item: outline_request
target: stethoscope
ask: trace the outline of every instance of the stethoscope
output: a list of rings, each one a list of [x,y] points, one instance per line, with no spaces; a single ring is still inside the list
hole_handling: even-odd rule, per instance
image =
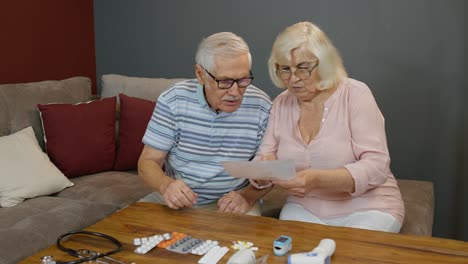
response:
[[[71,261],[55,261],[52,256],[43,256],[41,259],[41,264],[75,264],[90,261],[96,260],[98,262],[103,262],[98,260],[98,258],[105,258],[114,262],[121,264],[126,264],[126,263],[119,261],[109,257],[109,256],[118,252],[122,250],[122,244],[115,238],[111,236],[97,232],[83,231],[79,230],[68,232],[58,237],[56,244],[59,249],[74,257],[79,258],[79,259]],[[102,238],[106,239],[110,241],[114,244],[115,248],[107,252],[100,253],[92,250],[84,249],[74,249],[68,248],[62,245],[62,242],[65,238],[75,234],[79,234],[93,236]]]

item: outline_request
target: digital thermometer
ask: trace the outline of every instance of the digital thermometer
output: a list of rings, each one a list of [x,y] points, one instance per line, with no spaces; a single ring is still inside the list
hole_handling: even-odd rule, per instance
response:
[[[281,235],[281,236],[275,239],[273,243],[274,253],[277,256],[283,256],[288,253],[292,246],[292,238],[288,236]]]
[[[288,264],[331,264],[331,257],[335,251],[336,247],[335,241],[331,239],[322,239],[317,247],[310,252],[292,254],[288,256]]]

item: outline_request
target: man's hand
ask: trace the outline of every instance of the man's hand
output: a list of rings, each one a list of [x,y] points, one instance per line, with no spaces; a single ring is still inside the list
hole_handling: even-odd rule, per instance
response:
[[[161,192],[167,205],[173,209],[179,209],[187,207],[191,207],[196,201],[198,195],[192,191],[186,184],[186,183],[179,179],[180,180],[174,180],[167,185],[163,188],[161,188]]]
[[[223,212],[225,212],[243,214],[247,213],[251,208],[254,205],[250,205],[244,197],[239,193],[235,191],[232,191],[218,200],[218,211]]]

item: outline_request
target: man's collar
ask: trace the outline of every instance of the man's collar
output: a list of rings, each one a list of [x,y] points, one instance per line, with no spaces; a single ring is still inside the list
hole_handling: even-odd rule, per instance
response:
[[[205,108],[209,107],[205,97],[204,91],[204,87],[200,84],[197,84],[197,95],[200,106],[200,107]]]

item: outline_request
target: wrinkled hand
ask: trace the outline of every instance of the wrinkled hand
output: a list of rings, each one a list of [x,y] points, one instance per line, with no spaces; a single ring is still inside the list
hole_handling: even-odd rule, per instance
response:
[[[193,192],[190,188],[186,183],[179,179],[174,181],[167,186],[164,191],[163,196],[166,203],[170,208],[175,209],[180,209],[186,207],[191,207],[195,203],[197,198],[197,194]]]
[[[258,158],[259,161],[264,161],[277,160],[276,156],[272,154],[267,154],[269,155],[263,155]],[[269,180],[257,180],[253,179],[250,181],[252,181],[260,187],[266,186],[270,185],[271,181]]]
[[[251,179],[253,180],[249,180],[254,183],[255,183],[257,188],[264,188],[268,186],[270,186],[271,181],[269,180],[259,180]]]
[[[243,214],[247,213],[251,208],[252,207],[243,196],[239,193],[235,191],[232,191],[218,200],[218,211],[223,212],[225,212]]]
[[[305,197],[305,195],[317,187],[316,179],[317,179],[316,175],[313,170],[304,170],[297,173],[295,177],[289,180],[274,180],[272,184],[278,185],[286,189],[289,194],[300,197]]]

